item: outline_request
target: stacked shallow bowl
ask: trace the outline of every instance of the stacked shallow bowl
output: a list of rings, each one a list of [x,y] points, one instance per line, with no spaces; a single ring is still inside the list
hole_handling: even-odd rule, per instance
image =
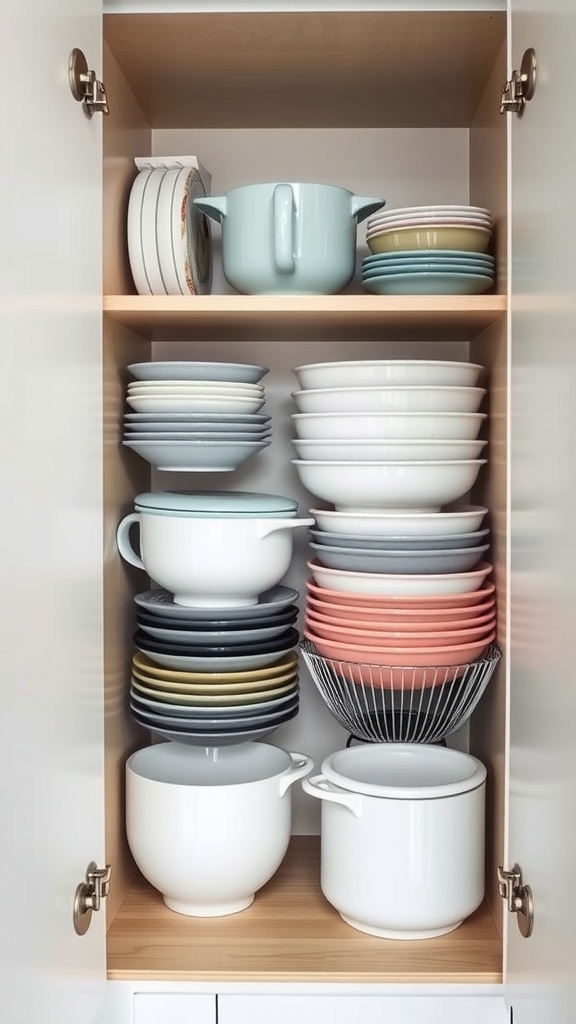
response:
[[[279,727],[298,713],[297,628],[297,591],[278,584],[290,565],[294,529],[312,525],[313,519],[297,519],[297,503],[283,496],[233,492],[152,492],[135,497],[135,511],[123,519],[116,534],[119,551],[127,561],[148,573],[160,586],[136,596],[137,622],[130,709],[138,722],[161,736],[189,744],[217,746],[257,739]],[[132,546],[130,533],[138,524],[140,554]]]
[[[471,488],[485,459],[478,458],[486,444],[476,438],[485,416],[476,411],[485,392],[477,387],[480,365],[445,361],[393,360],[322,364],[295,369],[302,390],[294,395],[300,411],[292,417],[299,437],[292,442],[300,458],[293,461],[304,485],[334,509],[310,509],[316,520],[312,536],[304,651],[316,682],[335,716],[361,739],[390,738],[390,718],[384,714],[383,689],[401,700],[388,705],[396,729],[408,723],[413,733],[416,702],[420,701],[420,726],[430,715],[428,704],[424,717],[421,691],[455,683],[461,711],[470,708],[472,693],[461,685],[469,680],[469,666],[484,658],[495,638],[494,585],[489,581],[488,530],[484,524],[485,508],[455,504]],[[474,694],[489,673],[474,672]],[[454,715],[446,715],[443,699],[443,721],[453,727]]]
[[[159,361],[146,363],[131,364],[128,368],[135,380],[127,385],[127,402],[132,411],[125,415],[123,443],[160,470],[218,472],[233,470],[270,444],[270,417],[261,413],[265,400],[265,390],[261,380],[268,371],[261,366],[219,362]]]
[[[369,291],[379,294],[476,294],[485,292],[493,286],[495,274],[495,259],[487,252],[492,236],[492,218],[489,210],[481,207],[446,205],[444,206],[410,207],[377,214],[367,220],[366,242],[372,253],[362,262],[362,276],[364,287]]]

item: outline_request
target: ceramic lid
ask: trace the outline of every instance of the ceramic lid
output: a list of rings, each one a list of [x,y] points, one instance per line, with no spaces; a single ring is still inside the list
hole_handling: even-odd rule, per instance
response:
[[[483,784],[486,778],[486,769],[477,759],[470,755],[453,749],[424,744],[365,744],[339,751],[326,758],[322,765],[322,772],[329,781],[349,791],[382,798],[421,800],[449,797],[470,791]]]
[[[186,514],[205,513],[230,513],[252,515],[259,515],[273,513],[292,513],[298,509],[298,503],[292,499],[282,496],[239,491],[201,492],[159,492],[140,493],[134,500],[136,510],[160,510]]]

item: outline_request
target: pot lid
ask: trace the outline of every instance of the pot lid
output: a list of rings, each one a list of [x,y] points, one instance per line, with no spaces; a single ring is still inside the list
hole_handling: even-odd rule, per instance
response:
[[[138,494],[134,500],[134,505],[137,510],[152,509],[186,514],[205,513],[229,513],[251,515],[260,515],[274,513],[294,513],[299,506],[295,500],[282,496],[239,491],[214,492],[151,492]]]
[[[483,764],[471,755],[444,747],[422,744],[395,744],[380,743],[360,745],[336,752],[325,759],[322,765],[322,772],[329,781],[348,791],[389,799],[427,800],[453,796],[475,789],[485,781],[486,769]]]

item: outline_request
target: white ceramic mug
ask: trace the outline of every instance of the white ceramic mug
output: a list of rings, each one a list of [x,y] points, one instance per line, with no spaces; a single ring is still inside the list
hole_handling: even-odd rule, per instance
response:
[[[279,583],[289,568],[293,549],[293,530],[314,524],[314,519],[266,519],[246,518],[238,519],[182,517],[141,512],[135,512],[126,516],[118,526],[116,538],[119,552],[126,561],[143,570],[158,584],[172,593],[176,604],[203,607],[237,607],[255,604],[260,594]],[[130,541],[130,530],[135,523],[140,526],[140,555],[135,551]]]

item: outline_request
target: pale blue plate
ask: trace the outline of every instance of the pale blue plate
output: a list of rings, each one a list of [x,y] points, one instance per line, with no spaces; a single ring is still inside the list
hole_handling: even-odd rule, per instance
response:
[[[494,283],[493,278],[485,275],[466,273],[420,272],[422,273],[406,273],[394,274],[366,279],[363,282],[366,289],[374,294],[428,295],[462,295],[480,294],[490,289]]]
[[[472,267],[454,262],[450,263],[434,264],[426,263],[420,264],[409,262],[405,263],[391,264],[385,267],[377,267],[363,270],[362,275],[363,280],[370,279],[379,276],[387,276],[395,274],[416,273],[443,273],[472,274],[494,278],[494,272],[489,268]]]
[[[445,259],[449,260],[458,259],[464,259],[471,262],[476,262],[494,264],[496,259],[490,254],[470,252],[459,250],[422,249],[424,250],[399,250],[387,253],[375,254],[365,257],[362,261],[362,265],[371,265],[378,262],[385,262],[403,259],[428,260]]]

